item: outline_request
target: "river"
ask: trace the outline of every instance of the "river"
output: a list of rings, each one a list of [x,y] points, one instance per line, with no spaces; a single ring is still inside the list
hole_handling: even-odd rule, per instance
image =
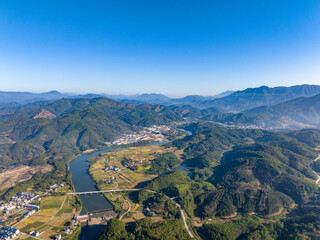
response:
[[[76,192],[81,192],[94,191],[98,190],[89,173],[89,168],[90,164],[87,160],[102,153],[112,151],[119,149],[120,148],[110,148],[105,150],[99,151],[93,153],[80,156],[73,160],[70,165],[70,170],[72,174],[72,182],[74,186]],[[82,208],[81,215],[88,214],[92,214],[90,213],[95,212],[106,211],[113,215],[113,207],[111,203],[102,195],[93,195],[85,196],[81,195],[83,196],[79,196],[82,202],[83,210]],[[90,226],[83,227],[80,235],[78,239],[94,240],[101,232],[104,226],[100,225]],[[186,171],[190,177],[191,172],[186,170],[186,165],[182,164],[174,170]],[[166,144],[170,142],[155,142],[148,145],[153,145]],[[191,132],[183,129],[179,129],[185,131],[186,131],[188,135],[192,135]]]

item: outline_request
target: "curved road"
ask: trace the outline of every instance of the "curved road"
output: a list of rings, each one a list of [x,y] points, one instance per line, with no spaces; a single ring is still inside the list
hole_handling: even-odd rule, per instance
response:
[[[313,170],[313,166],[316,161],[320,160],[320,153],[318,157],[319,158],[316,158],[312,164],[310,166],[311,170],[318,176],[318,178],[315,183],[319,186],[320,186],[320,176],[317,172]]]
[[[146,189],[115,189],[111,190],[97,191],[85,192],[81,192],[69,193],[66,195],[76,195],[87,194],[106,193],[119,192],[134,191],[138,191],[145,190],[151,193],[157,193],[157,192],[152,190]],[[195,239],[195,238],[188,225],[187,222],[185,214],[180,204],[175,201],[174,198],[170,198],[170,197],[164,194],[164,196],[165,196],[173,201],[180,210],[185,227],[188,233],[191,238]],[[126,213],[130,210],[130,204],[127,212]],[[124,214],[120,217],[121,218],[122,218]]]
[[[179,207],[184,223],[186,229],[190,237],[194,239],[195,238],[193,234],[190,230],[188,225],[186,219],[184,212],[181,206],[176,201],[172,199],[176,205],[177,206]]]

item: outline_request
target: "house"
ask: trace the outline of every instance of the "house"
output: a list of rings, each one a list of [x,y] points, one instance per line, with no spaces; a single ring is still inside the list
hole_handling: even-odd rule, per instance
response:
[[[40,207],[36,205],[28,204],[27,206],[28,208],[32,208],[39,209]]]
[[[68,235],[69,235],[71,231],[68,227],[64,229],[64,233]]]
[[[87,214],[85,215],[79,215],[74,218],[78,221],[87,221],[88,219],[88,215]]]
[[[152,212],[147,206],[143,211],[143,213],[147,216],[155,216],[155,212]]]

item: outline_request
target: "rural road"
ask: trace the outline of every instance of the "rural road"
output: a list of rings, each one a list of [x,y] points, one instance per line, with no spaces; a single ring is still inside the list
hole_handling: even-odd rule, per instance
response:
[[[186,219],[184,212],[181,206],[174,200],[173,200],[176,205],[177,206],[179,207],[184,223],[186,229],[191,238],[195,239],[193,238],[195,238],[193,234],[190,230],[188,225]]]
[[[68,194],[68,195],[87,194],[106,193],[121,192],[138,191],[145,190],[151,193],[157,193],[157,192],[152,190],[146,189],[114,189],[110,190],[98,191],[87,192],[69,193]],[[172,200],[173,200],[176,205],[180,210],[185,227],[187,231],[191,238],[195,238],[190,229],[187,223],[186,219],[185,214],[182,208],[174,199],[175,198],[171,198],[165,194],[163,195]],[[129,205],[129,208],[127,212],[125,213],[129,212],[130,208],[130,204],[128,201]],[[122,218],[124,214],[120,217],[120,219]],[[319,157],[320,159],[320,156]]]
[[[316,161],[320,160],[320,153],[318,157],[319,158],[316,158],[310,166],[311,170],[316,174],[318,178],[315,183],[319,186],[320,186],[320,176],[315,170],[314,172],[313,166]]]

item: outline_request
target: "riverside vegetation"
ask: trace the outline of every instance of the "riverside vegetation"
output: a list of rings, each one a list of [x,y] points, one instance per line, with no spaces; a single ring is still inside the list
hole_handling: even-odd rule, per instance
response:
[[[154,155],[146,166],[131,169],[133,174],[144,174],[152,177],[133,183],[133,187],[159,192],[151,195],[142,190],[137,196],[128,196],[129,199],[160,213],[162,221],[152,222],[152,218],[125,223],[118,219],[111,220],[100,239],[163,239],[168,236],[172,239],[188,239],[189,235],[184,227],[180,212],[170,199],[165,198],[163,194],[172,198],[181,205],[188,217],[188,224],[196,238],[216,239],[299,239],[317,237],[320,221],[319,188],[315,183],[317,177],[309,167],[318,156],[316,149],[320,147],[319,130],[311,129],[288,132],[282,134],[258,129],[231,129],[213,123],[201,122],[186,125],[185,128],[194,134],[161,146],[162,155]],[[36,173],[30,180],[22,182],[0,192],[2,199],[8,199],[13,195],[32,186],[36,189],[44,189],[52,183],[63,181],[72,186],[68,165],[73,158],[87,150],[105,148],[105,143],[115,139],[118,134],[129,133],[154,124],[170,124],[183,121],[185,116],[209,116],[214,110],[196,110],[192,112],[192,107],[168,107],[156,105],[134,105],[117,102],[104,98],[94,99],[64,99],[44,105],[39,109],[29,109],[1,116],[0,133],[3,141],[0,145],[1,169],[5,170],[12,165],[51,165],[53,170],[46,173]],[[187,165],[192,174],[172,170],[182,161]],[[41,118],[35,118],[41,109],[51,113]],[[314,171],[320,171],[319,162],[313,164]],[[124,160],[121,164],[129,164],[129,153]]]
[[[166,148],[175,147],[185,152],[183,158],[194,174],[190,178],[186,173],[179,171],[172,171],[158,177],[146,183],[144,188],[163,193],[170,197],[175,197],[198,229],[199,235],[205,239],[302,239],[315,237],[320,226],[319,187],[314,183],[317,177],[310,168],[313,160],[317,158],[318,154],[314,147],[319,146],[320,142],[316,137],[310,146],[310,137],[315,134],[315,130],[307,130],[291,132],[282,134],[259,130],[228,129],[215,124],[205,123],[197,123],[185,127],[195,134],[173,142]],[[122,225],[121,230],[114,229],[115,225],[109,223],[101,239],[161,239],[167,232],[169,228],[159,229],[151,224],[146,224],[146,229],[135,230],[135,225],[130,224]],[[144,204],[155,210],[161,201],[155,197],[150,196],[140,199]],[[181,239],[175,235],[170,239]],[[153,235],[155,230],[157,228],[157,235]],[[168,226],[165,219],[163,225]]]

